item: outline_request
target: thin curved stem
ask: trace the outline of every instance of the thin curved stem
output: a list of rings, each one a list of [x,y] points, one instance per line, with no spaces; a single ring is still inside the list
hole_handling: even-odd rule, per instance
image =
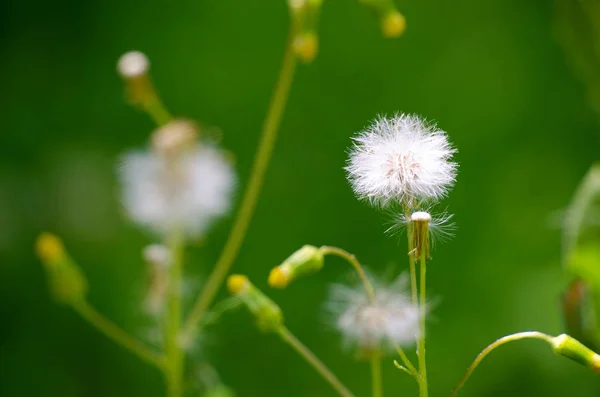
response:
[[[342,397],[355,397],[341,382],[321,361],[286,328],[282,326],[277,332],[284,341],[288,344],[308,362],[337,392]]]
[[[184,328],[185,332],[192,332],[196,324],[200,322],[205,312],[212,302],[237,255],[244,239],[255,209],[274,147],[277,135],[292,84],[297,61],[292,45],[292,41],[297,28],[293,23],[292,25],[286,51],[280,73],[264,124],[249,182],[242,201],[238,214],[223,250],[203,290],[193,306]]]
[[[420,379],[420,397],[428,397],[428,385],[426,363],[426,316],[427,312],[426,293],[426,261],[427,259],[425,254],[421,252],[420,259],[420,286],[419,290],[420,296],[419,306],[420,312],[420,334],[418,346],[418,355]]]
[[[74,310],[84,319],[106,336],[133,353],[146,362],[161,369],[164,369],[165,360],[163,356],[151,350],[141,342],[130,335],[96,310],[96,309],[85,300],[73,305]]]
[[[488,346],[480,353],[469,367],[459,382],[451,392],[450,397],[455,397],[458,392],[469,378],[475,369],[480,363],[491,351],[504,344],[514,341],[524,339],[540,339],[552,344],[553,338],[546,334],[535,331],[529,331],[517,333],[500,338]]]
[[[358,274],[364,287],[366,293],[370,301],[373,302],[375,301],[375,294],[374,289],[367,277],[362,266],[355,256],[344,250],[340,248],[329,246],[323,246],[319,248],[324,255],[335,255],[345,260],[351,264],[354,268]]]
[[[399,345],[395,344],[394,346],[396,351],[400,357],[404,365],[405,365],[409,372],[409,374],[418,379],[420,377],[418,372],[417,370],[409,359],[404,351]]]
[[[381,358],[379,354],[374,354],[371,360],[372,385],[372,397],[383,397],[382,371],[381,370]]]

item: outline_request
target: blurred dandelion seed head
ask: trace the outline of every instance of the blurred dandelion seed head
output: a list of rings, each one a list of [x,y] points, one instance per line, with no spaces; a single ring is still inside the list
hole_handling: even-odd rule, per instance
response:
[[[414,343],[419,334],[419,322],[420,316],[418,306],[412,304],[409,296],[405,293],[407,286],[407,278],[402,276],[390,283],[374,282],[375,292],[375,300],[371,301],[366,294],[362,286],[351,287],[343,284],[336,284],[331,287],[329,301],[326,306],[328,312],[331,316],[335,327],[342,335],[347,346],[356,347],[362,351],[376,350],[383,348],[392,349],[394,345],[408,345]]]
[[[446,133],[414,115],[399,114],[391,118],[380,117],[370,126],[355,137],[346,169],[349,180],[355,193],[359,198],[368,200],[375,205],[385,206],[392,203],[403,203],[413,205],[420,201],[435,201],[444,197],[455,181],[457,164],[451,161],[453,155],[456,151],[449,142]]]
[[[121,56],[117,64],[117,69],[119,73],[123,78],[128,79],[137,77],[146,74],[148,71],[150,66],[150,62],[145,54],[139,51],[130,51]]]
[[[122,200],[126,213],[131,220],[150,229],[160,235],[164,235],[174,228],[180,229],[187,237],[195,237],[204,233],[217,218],[227,213],[231,207],[231,200],[236,180],[233,168],[223,152],[215,147],[196,143],[190,145],[189,149],[179,154],[175,159],[162,155],[156,151],[138,151],[129,153],[124,156],[119,171],[123,191]]]

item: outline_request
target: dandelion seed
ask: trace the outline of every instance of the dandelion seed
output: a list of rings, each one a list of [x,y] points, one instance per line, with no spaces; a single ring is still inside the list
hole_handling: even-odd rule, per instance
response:
[[[205,232],[214,220],[228,212],[231,206],[231,198],[235,183],[235,175],[231,165],[224,153],[213,146],[191,143],[175,157],[163,155],[157,151],[140,151],[127,154],[123,159],[120,169],[120,177],[123,188],[123,204],[127,214],[131,220],[150,229],[158,234],[163,235],[175,229],[179,230],[189,237],[195,237]],[[169,141],[169,148],[173,147]]]
[[[457,164],[451,161],[452,156],[456,151],[449,142],[446,133],[416,116],[403,114],[390,118],[381,117],[354,139],[355,143],[351,151],[347,167],[348,178],[356,195],[361,199],[367,199],[373,204],[385,206],[391,203],[401,203],[414,207],[420,201],[437,201],[445,195],[455,182]]]
[[[419,334],[419,322],[420,316],[418,306],[411,303],[410,297],[405,292],[407,285],[407,277],[400,277],[390,284],[374,283],[376,297],[374,301],[370,300],[361,286],[354,287],[338,284],[332,286],[330,293],[330,299],[327,305],[328,312],[332,315],[335,328],[343,335],[346,345],[358,348],[362,351],[367,352],[384,348],[392,349],[396,345],[408,345],[414,343]]]

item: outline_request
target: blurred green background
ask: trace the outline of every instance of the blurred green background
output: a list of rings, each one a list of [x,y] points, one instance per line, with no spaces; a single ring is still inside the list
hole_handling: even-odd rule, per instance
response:
[[[566,206],[579,181],[599,153],[600,134],[596,116],[586,100],[586,87],[573,73],[557,40],[554,1],[404,0],[397,5],[407,18],[408,28],[403,38],[391,40],[380,37],[377,20],[355,1],[324,1],[321,24],[321,52],[313,64],[299,68],[263,194],[234,271],[246,273],[265,291],[267,271],[304,243],[337,245],[355,253],[377,273],[406,267],[404,241],[384,236],[386,217],[355,199],[342,171],[351,136],[379,113],[415,112],[437,121],[459,149],[460,169],[457,186],[443,205],[456,215],[457,237],[437,248],[427,275],[436,304],[429,330],[428,354],[432,396],[446,396],[478,352],[497,337],[520,330],[536,329],[555,334],[563,331],[558,299],[566,280],[560,265],[560,237],[555,214]],[[222,129],[224,147],[236,154],[241,189],[246,183],[263,118],[283,53],[289,18],[284,0],[79,1],[3,0],[0,4],[0,342],[0,396],[163,396],[162,376],[88,326],[73,311],[51,302],[41,267],[32,250],[35,236],[44,229],[60,234],[91,281],[90,301],[130,332],[144,338],[148,324],[140,310],[147,274],[139,252],[153,237],[129,224],[120,212],[115,170],[119,154],[144,144],[153,127],[147,116],[125,104],[122,84],[115,71],[116,59],[126,50],[139,49],[150,55],[154,80],[168,107],[175,113]],[[329,386],[274,336],[260,334],[245,311],[228,314],[221,323],[208,330],[192,357],[210,362],[239,396],[333,396]],[[484,362],[467,384],[463,396],[600,396],[600,380],[589,370],[554,356],[543,343],[532,341],[506,346]],[[339,336],[323,321],[322,306],[328,286],[349,271],[334,258],[324,271],[283,291],[267,291],[283,308],[288,326],[335,371],[359,397],[369,395],[369,367],[341,349]],[[187,300],[192,300],[224,243],[232,216],[218,224],[203,245],[189,248]],[[388,363],[385,367],[386,396],[412,396],[417,392],[413,381]]]

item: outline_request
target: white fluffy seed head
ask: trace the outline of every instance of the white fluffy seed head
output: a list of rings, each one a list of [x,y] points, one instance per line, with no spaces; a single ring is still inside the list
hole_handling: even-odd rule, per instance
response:
[[[177,157],[176,161],[153,151],[142,151],[130,153],[124,157],[119,171],[123,190],[122,199],[125,210],[131,220],[146,227],[163,236],[174,228],[181,230],[187,237],[194,237],[204,233],[215,219],[229,212],[236,178],[232,166],[223,153],[214,147],[197,144]]]
[[[419,322],[420,316],[418,306],[411,303],[411,299],[405,292],[407,281],[405,277],[400,277],[391,284],[378,283],[374,284],[376,298],[374,302],[370,301],[362,286],[352,287],[339,284],[332,286],[330,293],[330,299],[327,305],[328,312],[332,315],[335,328],[343,335],[346,345],[366,352],[382,348],[393,349],[394,345],[412,345],[419,334]]]
[[[446,133],[415,115],[400,114],[390,118],[380,117],[370,126],[354,138],[354,145],[351,150],[347,167],[348,178],[356,195],[361,199],[366,199],[374,204],[383,206],[393,203],[402,203],[412,206],[421,201],[435,201],[441,199],[454,184],[458,165],[450,160],[456,151],[449,142]]]
[[[146,55],[139,51],[130,51],[121,56],[118,61],[117,68],[118,71],[121,76],[126,79],[133,78],[140,76],[147,73],[150,65],[149,61]]]

